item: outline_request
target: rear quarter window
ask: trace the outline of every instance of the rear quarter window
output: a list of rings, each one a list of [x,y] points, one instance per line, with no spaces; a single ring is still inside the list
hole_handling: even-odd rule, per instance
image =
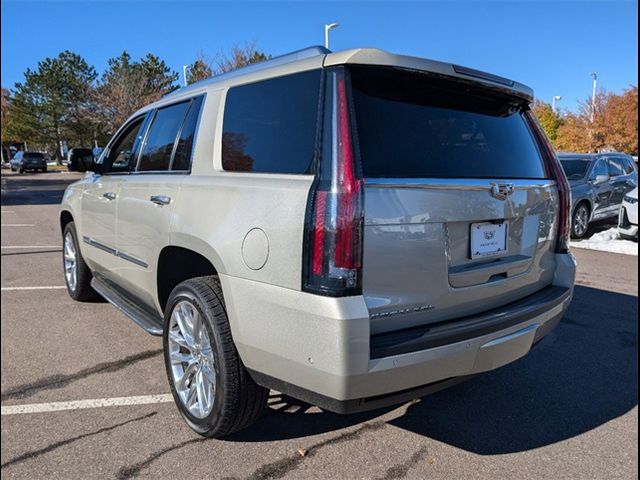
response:
[[[609,161],[609,174],[612,176],[620,176],[625,174],[623,164],[622,158],[618,157],[612,157],[608,159]]]
[[[222,165],[225,170],[232,171],[293,174],[309,173],[315,153],[321,73],[318,69],[306,72],[276,78],[231,88],[226,95],[222,140]]]
[[[522,106],[514,98],[409,71],[366,67],[355,67],[350,70],[363,172],[365,177],[430,178],[499,178],[511,179],[526,178],[539,179],[547,177],[543,161],[529,126],[522,113]]]
[[[635,168],[631,159],[627,158],[623,158],[622,160],[624,168],[625,173],[627,174],[631,174],[635,172]]]

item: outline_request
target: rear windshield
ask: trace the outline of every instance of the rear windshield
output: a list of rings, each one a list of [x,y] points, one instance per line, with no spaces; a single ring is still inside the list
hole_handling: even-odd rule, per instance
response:
[[[578,180],[584,178],[586,174],[590,164],[590,160],[584,159],[575,159],[565,160],[561,159],[560,161],[566,176],[570,180]]]
[[[40,153],[33,153],[29,152],[24,155],[26,158],[30,158],[39,159],[44,158],[44,154]]]
[[[527,178],[540,179],[546,177],[543,162],[531,132],[521,112],[519,101],[509,96],[492,93],[474,86],[431,77],[418,73],[386,68],[357,67],[350,68],[360,150],[364,177],[445,178]]]

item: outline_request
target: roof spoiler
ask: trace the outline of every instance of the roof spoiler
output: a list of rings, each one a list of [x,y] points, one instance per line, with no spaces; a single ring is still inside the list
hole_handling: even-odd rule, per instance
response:
[[[533,91],[530,87],[515,81],[489,73],[458,65],[410,56],[393,54],[377,49],[363,48],[336,52],[326,55],[324,62],[325,66],[344,64],[352,64],[380,66],[412,70],[474,82],[519,98],[529,102],[533,101]]]

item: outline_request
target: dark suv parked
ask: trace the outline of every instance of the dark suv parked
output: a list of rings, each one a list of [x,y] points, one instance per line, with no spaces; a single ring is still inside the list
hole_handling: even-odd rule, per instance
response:
[[[47,172],[47,162],[44,154],[37,152],[18,152],[10,162],[11,170],[23,173],[26,171],[38,171]]]
[[[622,153],[582,154],[571,153],[558,155],[571,186],[572,200],[572,224],[571,233],[574,238],[581,238],[585,236],[588,230],[589,224],[593,221],[617,216],[625,194],[636,188],[638,181],[638,174],[632,157]]]

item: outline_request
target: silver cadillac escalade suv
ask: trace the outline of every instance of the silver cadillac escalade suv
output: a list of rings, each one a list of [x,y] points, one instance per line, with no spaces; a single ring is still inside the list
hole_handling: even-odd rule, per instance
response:
[[[270,388],[334,412],[347,413],[382,407],[422,396],[520,358],[556,326],[571,301],[576,264],[568,249],[570,189],[558,160],[529,109],[533,91],[518,82],[464,67],[364,48],[333,53],[315,46],[188,86],[135,113],[115,135],[99,159],[79,166],[87,175],[67,188],[60,212],[64,271],[69,294],[78,301],[102,296],[149,333],[162,336],[169,384],[178,408],[189,426],[202,435],[221,437],[250,425],[263,411]]]

